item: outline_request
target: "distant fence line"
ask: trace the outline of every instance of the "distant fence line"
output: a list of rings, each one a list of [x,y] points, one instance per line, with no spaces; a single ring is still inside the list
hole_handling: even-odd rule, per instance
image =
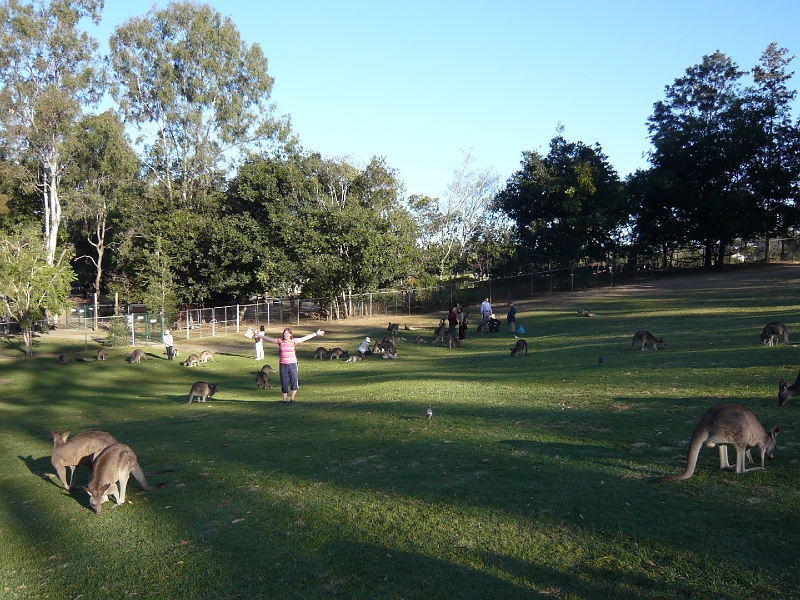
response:
[[[113,305],[99,303],[96,317],[92,303],[76,304],[57,326],[79,330],[92,330],[92,339],[102,339],[98,333],[110,330],[114,320],[125,320],[129,345],[160,343],[165,329],[170,329],[176,339],[193,340],[232,333],[244,333],[250,326],[254,329],[306,324],[317,327],[323,321],[348,319],[386,317],[388,321],[416,315],[446,310],[457,302],[476,313],[481,302],[486,296],[496,305],[533,298],[538,295],[596,289],[687,274],[702,265],[702,255],[695,250],[685,250],[671,259],[679,261],[683,268],[663,268],[663,257],[640,258],[545,270],[503,278],[454,282],[433,287],[375,291],[331,299],[269,297],[252,303],[206,308],[192,308],[171,314],[139,312],[126,315],[107,316],[115,310]],[[727,246],[726,264],[763,261],[768,249],[770,260],[784,262],[800,262],[800,241],[793,239],[771,239],[768,248],[765,242],[741,242]],[[43,322],[40,327],[53,326]]]

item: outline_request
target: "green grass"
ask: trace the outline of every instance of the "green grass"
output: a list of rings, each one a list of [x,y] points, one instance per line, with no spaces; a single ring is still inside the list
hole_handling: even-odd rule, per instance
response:
[[[800,333],[800,269],[777,267],[763,271],[745,271],[664,282],[664,288],[613,290],[517,302],[531,355],[510,359],[511,335],[470,336],[459,350],[399,342],[399,361],[372,359],[357,364],[310,359],[320,339],[301,345],[300,389],[295,406],[279,406],[280,390],[256,391],[251,345],[242,335],[177,344],[185,358],[190,348],[214,350],[216,362],[190,369],[164,360],[162,346],[150,346],[141,365],[128,365],[121,356],[129,349],[112,349],[109,362],[56,364],[57,354],[90,355],[97,346],[50,333],[37,339],[34,358],[23,358],[13,339],[0,343],[0,589],[0,598],[474,598],[800,598],[797,558],[800,553],[800,399],[777,407],[778,379],[794,380],[800,364],[800,347],[762,347],[757,336],[766,321],[782,320],[796,338]],[[78,431],[103,428],[135,450],[145,471],[176,469],[148,480],[168,485],[147,494],[131,479],[127,504],[95,516],[83,491],[68,494],[50,477],[51,429]],[[695,475],[687,481],[648,485],[649,477],[682,471],[691,429],[710,405],[731,402],[751,407],[765,427],[782,424],[774,460],[762,471],[740,475],[718,469],[717,450],[703,449]],[[381,339],[384,320],[332,324],[322,343],[354,350],[365,334]],[[632,334],[643,327],[666,339],[668,350],[629,352]],[[210,403],[184,405],[192,382],[220,383],[220,390]],[[407,318],[430,339],[439,315]],[[576,307],[590,308],[598,317],[578,318]],[[276,351],[267,345],[267,362],[277,366]],[[435,411],[430,425],[423,412],[430,403]],[[88,471],[80,470],[76,481],[86,483]]]

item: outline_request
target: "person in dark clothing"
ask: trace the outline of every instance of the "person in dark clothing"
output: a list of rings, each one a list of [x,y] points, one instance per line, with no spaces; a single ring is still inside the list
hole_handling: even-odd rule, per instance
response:
[[[507,314],[507,320],[509,327],[510,333],[515,333],[516,327],[516,319],[517,309],[513,302],[509,300],[508,304],[509,306],[509,310]]]

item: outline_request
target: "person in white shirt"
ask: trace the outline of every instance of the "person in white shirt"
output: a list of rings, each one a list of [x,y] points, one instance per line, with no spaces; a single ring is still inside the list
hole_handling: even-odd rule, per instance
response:
[[[371,341],[370,337],[365,337],[364,341],[362,341],[358,348],[358,352],[362,357],[368,354],[372,354],[372,350],[370,345]]]
[[[168,360],[173,360],[173,345],[174,341],[170,331],[168,329],[164,331],[163,337],[163,341],[166,349]]]
[[[254,334],[255,360],[263,360],[264,358],[263,340],[265,336],[265,329],[262,324],[259,331]]]

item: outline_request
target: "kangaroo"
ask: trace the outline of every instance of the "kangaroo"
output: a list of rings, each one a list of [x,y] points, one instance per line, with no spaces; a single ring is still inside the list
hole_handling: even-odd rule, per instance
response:
[[[390,341],[383,341],[375,345],[375,352],[388,352],[396,354],[396,348],[394,344]]]
[[[446,343],[449,348],[460,347],[460,345],[461,341],[455,337],[449,334],[448,334],[446,339]]]
[[[102,506],[108,499],[110,495],[115,496],[117,506],[125,503],[125,497],[127,482],[131,473],[145,491],[151,491],[164,485],[163,483],[151,487],[148,483],[135,454],[128,445],[117,443],[107,447],[96,456],[94,463],[94,472],[91,482],[84,488],[90,497],[90,504],[97,514],[101,514]]]
[[[447,334],[447,328],[445,324],[445,320],[442,319],[437,329],[435,330],[433,342],[432,343],[439,341],[445,341],[445,337]]]
[[[514,347],[510,348],[511,352],[511,356],[521,356],[523,352],[527,357],[528,353],[528,345],[525,339],[518,339]]]
[[[181,366],[187,366],[189,367],[198,366],[200,362],[200,357],[195,354],[191,354],[186,360],[181,362]]]
[[[393,323],[390,321],[388,326],[386,330],[393,334],[394,334],[398,333],[399,329],[399,323]]]
[[[125,356],[129,361],[130,364],[139,364],[142,359],[146,360],[146,356],[144,352],[140,349],[136,349],[131,353]]]
[[[255,380],[257,384],[257,389],[271,389],[272,387],[269,381],[269,377],[267,372],[260,371],[255,374]]]
[[[101,360],[107,360],[108,358],[108,353],[104,348],[100,348],[97,353],[96,360],[100,361]]]
[[[487,322],[482,322],[480,323],[479,323],[476,329],[476,333],[479,334],[483,334],[484,330],[487,326]]]
[[[421,344],[423,344],[427,343],[425,339],[421,335],[417,335],[414,339],[414,343]]]
[[[318,359],[329,358],[329,351],[324,347],[318,347],[315,352],[314,355],[314,359]]]
[[[787,329],[783,323],[779,322],[771,322],[767,324],[759,335],[763,345],[772,347],[776,343],[779,336],[782,336],[785,343],[789,345],[789,334]]]
[[[800,395],[800,372],[794,382],[790,387],[784,379],[781,379],[779,383],[779,391],[778,396],[779,402],[779,406],[783,406],[788,400],[796,395]]]
[[[267,373],[271,372],[272,373],[277,373],[270,365],[266,364],[262,367],[261,372],[266,374]]]
[[[51,462],[57,473],[65,489],[71,490],[77,468],[82,465],[92,468],[92,458],[108,446],[118,443],[116,439],[109,433],[101,431],[90,431],[84,432],[69,440],[67,439],[72,431],[68,430],[61,434],[55,430],[52,431],[54,444]],[[67,484],[66,468],[71,470],[69,482]]]
[[[199,360],[200,362],[205,363],[210,360],[211,362],[215,362],[212,353],[209,351],[205,350],[204,349],[199,356]]]
[[[60,354],[58,358],[59,365],[60,364],[67,364],[68,361],[67,360],[65,355],[64,354]]]
[[[386,353],[382,355],[382,359],[399,359],[398,355],[394,352],[387,351]]]
[[[700,450],[704,443],[708,448],[719,444],[720,469],[732,467],[728,462],[727,444],[731,444],[737,449],[736,472],[740,474],[764,468],[765,459],[772,459],[776,444],[776,438],[781,426],[777,425],[769,432],[765,431],[755,415],[748,409],[742,406],[730,404],[713,406],[705,413],[693,431],[687,456],[687,465],[683,473],[651,479],[651,483],[688,479],[693,475]],[[749,447],[758,447],[761,452],[761,467],[745,468],[746,457],[752,459],[749,454]]]
[[[360,361],[361,361],[365,358],[360,354],[355,354],[357,355],[353,355],[349,356],[345,362],[354,363]]]
[[[338,347],[336,347],[330,351],[329,355],[329,359],[333,359],[346,358],[349,356],[349,352]]]
[[[656,350],[660,347],[666,349],[666,345],[663,339],[657,339],[648,331],[641,330],[634,333],[631,349],[632,351],[634,349],[637,343],[641,343],[641,350],[644,351],[647,345],[651,345],[654,350]]]
[[[410,326],[406,323],[404,321],[403,328],[404,330],[411,331],[416,330],[416,328],[412,326]]]
[[[210,385],[205,382],[199,381],[194,383],[189,394],[189,399],[187,403],[191,403],[194,397],[200,398],[196,402],[206,402],[207,397],[211,399],[218,389],[218,385],[214,384]]]

